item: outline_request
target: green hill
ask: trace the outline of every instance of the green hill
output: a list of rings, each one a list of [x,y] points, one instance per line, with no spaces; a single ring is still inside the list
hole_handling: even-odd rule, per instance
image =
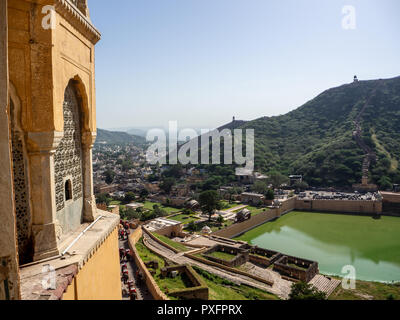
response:
[[[356,129],[354,121],[369,100],[364,112],[360,116],[360,121],[364,142],[377,153],[377,161],[372,162],[370,171],[371,181],[389,189],[391,183],[400,183],[400,172],[398,166],[398,162],[400,158],[400,77],[392,79],[365,81],[349,84],[327,90],[312,100],[295,110],[282,116],[261,118],[244,124],[241,128],[250,128],[255,129],[256,140],[255,145],[256,156],[255,161],[256,169],[266,172],[277,170],[286,174],[302,174],[309,184],[315,186],[335,186],[348,187],[361,181],[363,160],[365,154],[353,137],[353,133]]]
[[[142,147],[146,145],[146,139],[142,137],[129,134],[125,132],[116,132],[99,129],[97,130],[97,135],[96,144],[131,144],[135,145],[139,147]]]

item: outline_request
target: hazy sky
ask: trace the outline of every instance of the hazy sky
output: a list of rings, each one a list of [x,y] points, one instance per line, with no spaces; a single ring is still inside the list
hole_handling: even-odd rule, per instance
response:
[[[233,115],[238,119],[249,120],[261,117],[283,114],[298,107],[328,88],[351,82],[354,75],[358,75],[359,79],[389,78],[400,75],[400,0],[394,0],[213,0],[88,0],[92,20],[103,36],[96,49],[97,120],[99,128],[164,126],[171,120],[177,120],[180,127],[213,128],[231,121]],[[342,7],[351,4],[356,10],[356,29],[346,30],[342,28]]]

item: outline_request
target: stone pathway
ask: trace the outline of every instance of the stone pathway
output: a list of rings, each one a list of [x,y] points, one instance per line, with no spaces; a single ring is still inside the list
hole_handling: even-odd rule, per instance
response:
[[[127,263],[127,265],[129,273],[129,280],[133,280],[134,281],[134,285],[137,291],[137,300],[153,300],[152,296],[148,290],[146,284],[143,282],[138,283],[136,277],[136,272],[138,269],[134,261],[127,261],[123,260],[125,261],[121,261],[120,265],[122,270],[122,265],[123,263]],[[123,280],[122,282],[123,296],[123,300],[130,300],[128,286],[123,283]],[[127,240],[119,240],[119,248],[129,249],[129,245]],[[122,278],[122,274],[121,272],[121,276]]]

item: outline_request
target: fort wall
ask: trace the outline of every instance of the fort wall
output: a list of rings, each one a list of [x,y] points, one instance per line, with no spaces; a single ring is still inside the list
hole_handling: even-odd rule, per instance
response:
[[[135,246],[142,236],[143,235],[141,226],[134,231],[132,233],[129,237],[129,246],[131,250],[134,260],[139,269],[142,273],[144,277],[147,287],[149,291],[155,300],[169,300],[167,296],[163,293],[148,270],[137,251]]]
[[[120,273],[118,246],[118,226],[114,230],[88,261],[83,266],[79,271],[63,296],[63,300],[122,300]]]
[[[218,236],[226,238],[233,238],[238,236],[244,233],[265,223],[280,217],[282,215],[295,209],[296,198],[291,198],[281,203],[281,207],[279,208],[270,209],[255,216],[252,216],[251,219],[245,221],[240,223],[236,223],[227,228],[214,232],[212,235]]]
[[[337,200],[302,200],[296,199],[295,202],[295,210],[318,211],[326,212],[343,213],[371,214],[382,213],[382,201],[377,201]]]

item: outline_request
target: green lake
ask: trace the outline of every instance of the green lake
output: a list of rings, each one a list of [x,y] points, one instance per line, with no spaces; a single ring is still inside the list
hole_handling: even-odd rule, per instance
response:
[[[251,230],[238,238],[257,246],[277,251],[282,253],[307,259],[318,261],[320,272],[324,274],[345,276],[341,269],[347,265],[353,265],[356,270],[356,278],[360,280],[389,282],[387,281],[400,281],[400,218],[394,217],[383,217],[379,220],[375,220],[371,217],[349,215],[303,212],[296,211],[285,215],[278,219]]]

